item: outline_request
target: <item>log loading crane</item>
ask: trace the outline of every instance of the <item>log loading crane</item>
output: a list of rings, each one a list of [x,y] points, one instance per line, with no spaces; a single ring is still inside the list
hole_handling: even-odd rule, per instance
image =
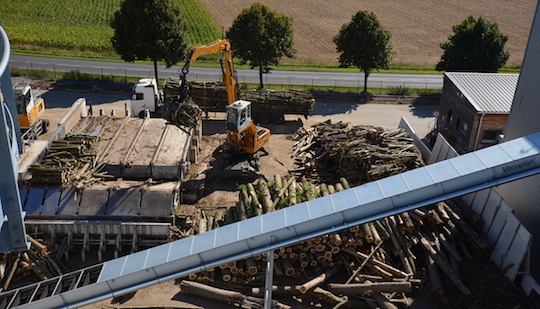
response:
[[[258,172],[260,167],[259,158],[261,154],[265,152],[263,147],[268,143],[270,136],[270,130],[266,128],[255,125],[251,117],[251,103],[243,100],[239,100],[239,88],[233,61],[231,46],[231,42],[227,39],[221,39],[207,45],[198,47],[193,47],[188,54],[186,62],[180,73],[180,82],[177,99],[173,102],[165,102],[166,119],[175,118],[167,116],[176,113],[177,108],[180,104],[189,100],[188,91],[187,75],[190,67],[200,56],[215,53],[222,52],[223,56],[221,60],[222,72],[222,80],[226,88],[228,103],[226,110],[226,130],[227,134],[225,142],[222,146],[222,153],[226,162],[231,163],[226,170],[233,171],[240,170],[243,176],[250,172],[254,172],[260,176]],[[245,155],[248,155],[247,161],[251,166],[246,165]]]

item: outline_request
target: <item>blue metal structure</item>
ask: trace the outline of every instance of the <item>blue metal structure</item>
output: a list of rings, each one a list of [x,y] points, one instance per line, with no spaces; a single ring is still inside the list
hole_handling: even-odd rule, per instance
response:
[[[26,234],[18,185],[18,159],[21,151],[20,138],[20,133],[14,96],[12,87],[10,71],[8,65],[10,53],[10,47],[8,38],[0,23],[0,106],[0,193],[0,252],[20,251],[24,251],[28,249],[28,244],[26,240]]]
[[[112,297],[122,295],[152,285],[186,276],[191,273],[201,272],[220,265],[307,240],[319,236],[427,205],[540,173],[540,132],[532,135],[507,142],[366,184],[310,201],[232,224],[200,234],[112,260],[92,267],[0,294],[0,308],[75,308]]]

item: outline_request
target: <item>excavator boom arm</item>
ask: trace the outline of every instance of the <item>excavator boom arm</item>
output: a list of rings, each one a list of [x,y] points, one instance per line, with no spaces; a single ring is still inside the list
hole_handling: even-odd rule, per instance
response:
[[[228,100],[228,104],[231,104],[238,100],[238,84],[234,67],[230,41],[227,39],[220,39],[210,44],[203,46],[191,48],[187,58],[187,60],[182,70],[183,78],[188,73],[191,66],[200,56],[220,52],[224,52],[223,60],[224,72],[223,70],[222,79],[227,89]]]

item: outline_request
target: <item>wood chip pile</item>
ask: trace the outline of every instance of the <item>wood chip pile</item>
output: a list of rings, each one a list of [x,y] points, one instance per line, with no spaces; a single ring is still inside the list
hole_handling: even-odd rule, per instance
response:
[[[96,154],[93,148],[96,142],[98,137],[86,135],[69,135],[64,138],[53,141],[45,158],[40,162],[32,165],[28,170],[32,176],[29,182],[39,184],[64,184],[69,183],[81,186],[94,183],[103,180],[107,175],[102,174],[101,170],[105,167],[104,163],[93,168],[93,164]]]
[[[487,262],[492,250],[482,232],[483,220],[458,200],[449,200],[440,203],[378,220],[312,239],[274,251],[275,262],[273,296],[281,301],[273,303],[275,308],[289,308],[287,299],[304,295],[318,298],[331,304],[352,308],[372,308],[376,305],[382,308],[408,307],[417,296],[438,303],[438,308],[487,308],[495,301],[504,308],[511,308],[521,303],[522,297],[519,289],[501,276],[492,263]],[[333,185],[315,185],[305,179],[276,177],[270,181],[260,179],[239,188],[239,202],[236,206],[214,216],[203,215],[194,230],[201,233],[219,226],[286,207],[348,188],[348,182],[344,179]],[[243,260],[229,263],[212,270],[191,275],[182,282],[182,293],[194,294],[236,304],[240,306],[248,302],[258,309],[263,298],[266,263],[265,253]]]
[[[239,99],[251,101],[253,111],[271,111],[285,113],[292,113],[309,114],[313,109],[315,102],[314,97],[308,92],[293,90],[267,90],[263,91],[240,89]],[[209,110],[224,111],[228,103],[226,88],[221,82],[207,81],[189,81],[188,93],[192,100],[204,110]],[[169,77],[164,90],[165,102],[173,102],[178,95],[179,79]]]
[[[334,182],[341,177],[345,177],[352,184],[356,185],[398,174],[424,165],[421,156],[412,139],[403,129],[386,130],[382,128],[370,126],[356,126],[343,122],[333,123],[327,121],[313,126],[309,129],[299,128],[292,138],[296,141],[293,154],[299,167],[291,172],[297,175],[304,175],[310,178],[316,178],[323,182]]]

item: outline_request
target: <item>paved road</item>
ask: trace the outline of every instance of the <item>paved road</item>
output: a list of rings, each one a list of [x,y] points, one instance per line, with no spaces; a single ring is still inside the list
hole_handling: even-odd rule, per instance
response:
[[[66,59],[48,58],[28,56],[11,55],[10,66],[15,67],[58,72],[66,72],[77,70],[84,73],[110,75],[145,77],[154,75],[152,65],[134,63],[93,61]],[[364,73],[317,72],[272,70],[270,74],[265,74],[265,83],[281,84],[285,87],[291,85],[343,86],[361,90],[363,86]],[[412,88],[442,89],[443,81],[442,74],[402,74],[372,73],[368,79],[368,87],[390,87],[400,86]],[[190,70],[190,78],[200,80],[221,80],[221,70],[217,68],[206,68],[193,66]],[[239,82],[258,83],[259,79],[258,70],[238,69],[237,73]],[[164,66],[158,66],[158,73],[161,77],[170,76],[177,76],[181,67],[175,66],[168,68]]]

